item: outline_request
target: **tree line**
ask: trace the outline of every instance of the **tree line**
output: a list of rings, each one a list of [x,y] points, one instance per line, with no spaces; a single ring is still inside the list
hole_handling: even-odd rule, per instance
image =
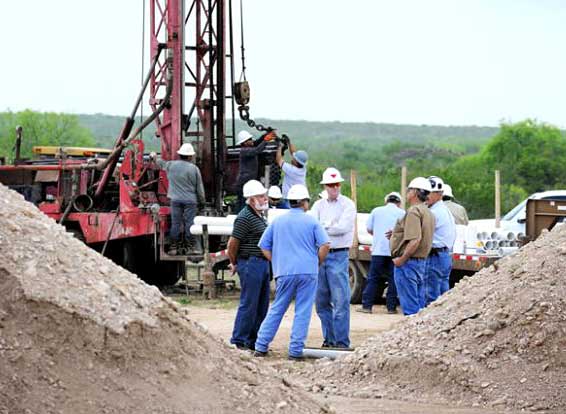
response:
[[[406,165],[409,177],[438,175],[452,186],[456,197],[468,210],[471,218],[493,217],[494,193],[494,170],[500,169],[502,179],[502,208],[504,213],[533,192],[554,189],[566,189],[566,138],[561,130],[549,124],[528,119],[517,123],[502,123],[499,128],[477,127],[456,127],[394,125],[386,124],[260,120],[266,124],[276,126],[290,135],[297,146],[308,151],[310,155],[308,182],[310,192],[316,196],[322,189],[318,183],[324,169],[329,166],[336,166],[347,178],[351,170],[358,171],[357,198],[359,211],[368,212],[374,207],[383,203],[383,197],[391,191],[400,191],[401,167]],[[19,112],[0,112],[0,155],[12,160],[16,125],[22,125],[24,132],[22,156],[30,159],[32,146],[37,145],[112,147],[122,125],[124,118],[100,114],[92,115],[77,115],[54,113],[43,113],[28,110]],[[159,149],[159,141],[154,138],[154,128],[149,128],[143,136],[148,149]],[[349,181],[343,186],[346,194],[350,194]],[[243,124],[237,122],[236,129],[243,128]]]

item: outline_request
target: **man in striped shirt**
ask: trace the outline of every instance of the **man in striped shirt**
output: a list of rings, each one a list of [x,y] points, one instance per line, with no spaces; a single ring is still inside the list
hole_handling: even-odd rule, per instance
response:
[[[258,180],[250,180],[243,185],[243,195],[246,200],[245,206],[238,215],[234,223],[232,234],[228,242],[228,254],[232,273],[238,272],[241,289],[239,305],[230,342],[240,349],[254,349],[258,330],[268,310],[270,291],[270,281],[269,264],[258,245],[259,241],[267,226],[262,214],[268,207],[267,191]]]

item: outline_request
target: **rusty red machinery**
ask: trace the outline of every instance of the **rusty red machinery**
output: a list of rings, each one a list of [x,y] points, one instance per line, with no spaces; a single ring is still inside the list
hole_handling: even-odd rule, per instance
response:
[[[246,91],[247,85],[234,84],[234,60],[231,1],[217,0],[149,0],[150,67],[133,108],[111,150],[58,148],[33,160],[16,159],[13,165],[0,165],[0,182],[17,190],[34,203],[46,214],[65,226],[88,244],[151,283],[162,285],[174,283],[183,272],[186,256],[167,256],[162,245],[169,227],[170,212],[167,194],[167,177],[145,154],[141,132],[148,125],[154,122],[161,147],[160,157],[165,160],[177,159],[176,152],[183,142],[192,142],[197,152],[196,162],[201,169],[206,193],[205,214],[224,215],[227,208],[225,197],[234,193],[238,164],[238,149],[234,146],[236,105],[235,98],[239,97],[239,112],[250,126],[262,131],[268,130],[249,119]],[[134,129],[136,115],[144,100],[147,95],[152,112]],[[275,146],[271,145],[263,158],[262,166],[272,163]],[[226,111],[232,112],[227,123]],[[17,141],[22,142],[20,129]],[[226,70],[231,74],[227,83]]]

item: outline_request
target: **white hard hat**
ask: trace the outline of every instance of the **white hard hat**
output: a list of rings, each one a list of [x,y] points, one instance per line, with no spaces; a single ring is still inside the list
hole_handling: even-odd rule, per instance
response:
[[[443,192],[444,190],[444,184],[443,180],[439,177],[433,176],[427,177],[430,182],[432,190],[432,192]]]
[[[328,194],[327,190],[323,190],[323,191],[319,193],[319,197],[322,199],[328,199]]]
[[[237,138],[236,145],[240,145],[246,141],[253,138],[253,135],[249,132],[245,130],[243,130],[239,132]]]
[[[267,190],[259,181],[255,180],[249,180],[244,184],[243,189],[243,195],[246,199],[253,196],[264,195],[267,193]]]
[[[300,184],[294,184],[289,190],[287,195],[287,199],[289,200],[293,200],[297,201],[306,199],[310,199],[310,196],[308,190],[304,185]]]
[[[184,143],[177,152],[177,154],[185,156],[191,156],[195,155],[195,152],[193,146],[189,143]]]
[[[329,184],[340,183],[344,181],[340,173],[340,171],[335,168],[331,167],[328,167],[324,172],[320,184]]]
[[[271,186],[268,191],[268,197],[275,199],[279,199],[282,198],[282,194],[281,189],[277,186]]]
[[[400,202],[402,199],[402,197],[400,193],[396,192],[392,192],[388,194],[387,194],[384,199],[384,202],[388,202],[388,199],[391,197],[396,197]]]
[[[443,195],[447,197],[454,198],[451,186],[447,184],[444,184],[444,191]]]
[[[423,190],[429,192],[433,191],[432,190],[431,184],[429,180],[423,177],[416,177],[409,183],[408,188],[418,189]]]

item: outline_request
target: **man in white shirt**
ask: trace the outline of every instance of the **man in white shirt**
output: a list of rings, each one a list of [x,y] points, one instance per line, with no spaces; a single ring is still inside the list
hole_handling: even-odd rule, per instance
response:
[[[456,236],[456,224],[453,216],[442,200],[444,189],[444,182],[440,177],[432,176],[427,178],[431,182],[432,191],[428,197],[427,203],[435,218],[435,226],[431,251],[427,259],[425,281],[425,296],[424,301],[426,307],[444,293],[449,290],[449,280],[452,267],[452,251]]]
[[[396,309],[398,300],[394,277],[394,270],[389,243],[386,233],[392,230],[398,220],[403,218],[405,214],[404,210],[400,208],[401,202],[401,195],[395,191],[385,196],[385,205],[373,209],[366,224],[367,230],[373,237],[371,261],[366,283],[362,297],[362,307],[357,310],[364,313],[372,313],[372,308],[378,289],[379,283],[386,279],[388,284],[386,299],[386,305],[388,313],[392,314],[397,313]]]
[[[350,292],[348,268],[349,264],[349,249],[353,243],[354,228],[356,217],[356,207],[352,200],[340,194],[341,184],[344,180],[338,170],[334,168],[327,168],[323,174],[321,183],[327,192],[328,198],[318,200],[313,206],[310,213],[319,221],[329,235],[331,243],[329,254],[319,270],[316,303],[316,309],[321,322],[324,340],[322,347],[349,348],[350,344],[349,334],[350,318]]]
[[[306,186],[306,179],[308,156],[307,152],[301,150],[297,151],[295,146],[289,141],[289,148],[292,158],[291,163],[285,162],[282,153],[282,145],[280,142],[276,154],[276,162],[284,173],[282,188],[282,195],[284,200],[280,204],[279,208],[290,208],[287,196],[289,189],[294,185],[298,184]]]

